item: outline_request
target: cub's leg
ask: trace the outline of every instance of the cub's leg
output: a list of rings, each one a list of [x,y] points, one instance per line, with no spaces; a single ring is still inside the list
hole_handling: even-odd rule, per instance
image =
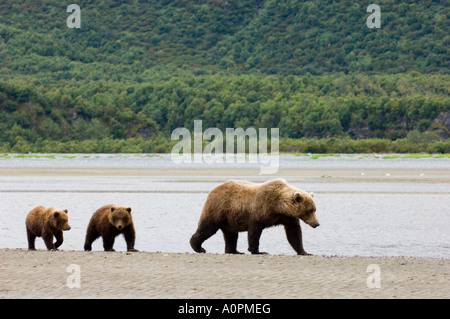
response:
[[[49,231],[45,231],[47,232],[42,233],[42,237],[46,246],[48,250],[55,250],[57,249],[53,243],[53,233]]]
[[[113,246],[115,241],[115,236],[113,235],[107,234],[109,235],[103,235],[103,243],[104,251],[110,251],[114,252]]]
[[[96,230],[89,227],[87,231],[85,240],[84,249],[86,251],[91,251],[92,249],[92,244],[100,235]]]
[[[63,231],[59,231],[54,234],[54,235],[56,239],[56,242],[54,244],[56,250],[63,242]]]
[[[127,251],[131,251],[136,252],[139,250],[135,249],[134,250],[135,240],[135,231],[133,226],[131,225],[127,227],[123,232],[124,237],[127,244]]]
[[[28,247],[29,250],[36,250],[35,247],[35,241],[36,237],[28,228],[27,230]]]

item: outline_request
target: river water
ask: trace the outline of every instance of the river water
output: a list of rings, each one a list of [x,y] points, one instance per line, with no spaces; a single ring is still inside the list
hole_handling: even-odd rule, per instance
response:
[[[60,249],[71,250],[82,250],[87,225],[93,212],[103,205],[112,203],[131,206],[137,235],[136,248],[145,251],[180,252],[193,252],[189,244],[189,238],[195,231],[202,207],[210,190],[216,186],[230,179],[243,179],[261,182],[283,176],[291,185],[314,193],[320,227],[313,229],[302,222],[304,248],[307,252],[320,255],[413,256],[450,258],[450,178],[438,179],[427,179],[428,170],[441,171],[443,176],[450,176],[450,158],[397,158],[397,156],[345,155],[324,157],[281,155],[278,161],[283,174],[243,176],[220,174],[177,174],[185,168],[221,168],[220,164],[175,164],[169,155],[149,154],[123,155],[94,154],[71,154],[67,155],[0,155],[0,171],[25,169],[33,171],[66,169],[63,173],[47,174],[0,174],[0,248],[27,248],[27,241],[24,221],[27,214],[33,207],[40,205],[67,208],[72,229],[64,233],[64,242]],[[283,227],[279,226],[263,230],[259,249],[274,254],[295,254],[286,239]],[[219,232],[204,243],[203,247],[210,253],[224,253],[223,235]],[[70,169],[97,169],[122,170],[121,174],[97,174],[93,177],[86,174],[70,173]],[[335,178],[319,173],[338,170],[358,172],[359,178]],[[240,233],[237,249],[247,253],[247,233]],[[317,176],[302,177],[298,174],[289,175],[289,170],[319,171]],[[418,176],[411,178],[395,178],[396,173],[406,169]],[[228,164],[227,168],[256,168],[258,164]],[[123,237],[116,237],[115,250],[126,250]],[[36,249],[46,249],[42,239],[37,237]],[[102,250],[102,242],[99,238],[93,245],[93,250]],[[381,175],[377,178],[365,178],[373,169]],[[143,174],[126,174],[127,169],[142,170]],[[147,169],[161,170],[160,174],[145,174]]]

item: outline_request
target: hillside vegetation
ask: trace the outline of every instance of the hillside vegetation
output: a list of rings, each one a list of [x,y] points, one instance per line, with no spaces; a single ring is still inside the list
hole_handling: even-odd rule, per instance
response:
[[[170,132],[177,127],[193,128],[193,120],[203,119],[203,128],[251,127],[280,128],[280,149],[285,151],[352,152],[432,152],[449,153],[450,105],[449,50],[450,46],[449,5],[444,1],[381,1],[381,29],[369,29],[366,25],[368,1],[301,1],[295,0],[161,1],[79,1],[82,25],[80,29],[69,29],[66,24],[67,4],[53,0],[26,1],[22,0],[3,0],[0,5],[0,146],[2,152],[171,152]]]

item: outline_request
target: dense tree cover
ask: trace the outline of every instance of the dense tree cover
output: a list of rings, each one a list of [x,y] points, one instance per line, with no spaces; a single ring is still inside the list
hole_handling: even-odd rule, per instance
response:
[[[394,73],[410,71],[431,72],[447,72],[450,65],[448,57],[449,43],[448,25],[449,7],[444,1],[397,1],[391,0],[373,1],[286,1],[268,0],[264,1],[258,16],[233,36],[219,42],[214,51],[218,53],[222,64],[232,67],[239,67],[245,70],[255,68],[269,74],[298,74],[309,72],[314,75],[326,72],[339,72],[350,73],[357,72]],[[366,19],[371,14],[366,12],[367,5],[377,2],[381,8],[381,30],[369,29],[366,25]]]
[[[217,127],[224,131],[228,127],[280,128],[281,150],[296,152],[356,152],[360,151],[449,152],[449,130],[450,98],[448,5],[442,1],[382,1],[382,29],[370,29],[365,26],[367,1],[333,1],[261,0],[145,1],[89,0],[76,2],[81,7],[82,29],[69,29],[66,25],[66,3],[53,0],[3,0],[0,5],[0,152],[156,152],[171,151],[170,133],[177,127],[193,128],[193,120],[203,119],[203,128]],[[374,140],[354,141],[369,138]]]
[[[205,75],[194,75],[190,72],[181,70],[175,75],[162,81],[163,74],[154,73],[152,78],[144,83],[100,81],[89,82],[68,80],[49,85],[45,79],[24,81],[12,80],[0,82],[0,119],[1,141],[14,145],[20,141],[35,143],[44,140],[52,140],[64,142],[90,140],[142,138],[153,139],[159,137],[168,139],[175,128],[185,127],[193,131],[194,120],[201,119],[203,128],[216,127],[225,132],[226,128],[280,128],[280,137],[293,138],[318,138],[337,137],[398,139],[407,137],[410,132],[421,133],[420,142],[428,135],[431,142],[448,136],[448,128],[437,120],[439,114],[448,114],[450,101],[447,90],[450,86],[449,77],[441,75],[403,74],[399,75],[351,75],[297,76],[229,75],[225,74]]]
[[[385,0],[381,2],[381,29],[369,29],[366,25],[366,19],[370,14],[366,10],[371,1],[356,1],[350,0],[332,1],[266,0],[154,0],[150,1],[86,0],[76,1],[81,8],[82,29],[68,29],[66,25],[66,11],[67,3],[54,0],[3,0],[0,4],[0,36],[3,40],[0,49],[1,66],[25,73],[40,71],[68,73],[72,77],[78,74],[71,74],[77,69],[83,73],[87,70],[76,63],[92,63],[122,65],[122,69],[132,73],[140,73],[145,68],[171,63],[176,65],[207,66],[214,69],[258,70],[268,74],[321,74],[327,72],[352,73],[356,72],[397,73],[416,71],[423,73],[438,72],[448,74],[449,66],[448,52],[450,39],[448,22],[449,6],[446,1],[403,1]]]

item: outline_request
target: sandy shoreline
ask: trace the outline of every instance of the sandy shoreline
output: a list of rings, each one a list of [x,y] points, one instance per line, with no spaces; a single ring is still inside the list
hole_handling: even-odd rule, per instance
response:
[[[108,253],[104,252],[62,251],[50,252],[42,250],[30,252],[25,249],[0,249],[0,298],[220,298],[267,298],[271,299],[312,298],[450,298],[450,260],[440,258],[384,257],[338,256],[311,256],[305,257],[277,255],[241,255],[141,252],[132,253],[120,252]],[[79,268],[80,288],[68,286],[77,284],[74,277]],[[368,288],[368,280],[370,287],[380,283],[380,288]],[[379,268],[379,277],[376,269],[369,264]],[[77,265],[72,270],[69,265]]]

